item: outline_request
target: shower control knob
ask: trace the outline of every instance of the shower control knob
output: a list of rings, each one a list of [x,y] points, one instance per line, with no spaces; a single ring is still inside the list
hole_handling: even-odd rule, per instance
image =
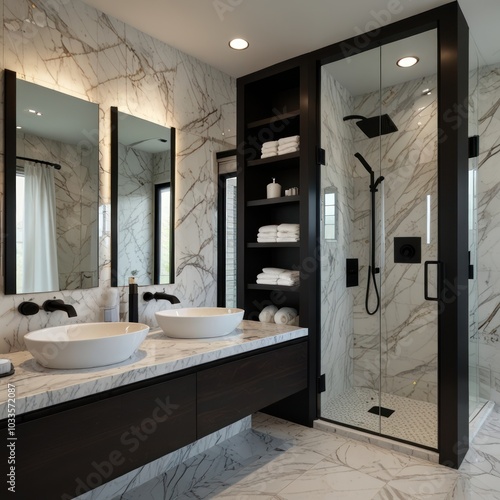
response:
[[[410,258],[410,259],[414,257],[416,252],[415,253],[415,248],[411,245],[406,244],[408,245],[403,245],[400,250],[401,255],[406,258]]]

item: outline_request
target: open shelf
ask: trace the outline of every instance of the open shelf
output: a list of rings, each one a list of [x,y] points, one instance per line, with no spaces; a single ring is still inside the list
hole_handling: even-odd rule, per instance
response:
[[[252,284],[248,284],[246,289],[255,290],[262,290],[279,291],[294,292],[298,292],[300,288],[299,286],[294,286],[272,285]]]
[[[288,161],[286,160],[299,159],[300,157],[300,151],[295,152],[281,155],[279,155],[262,159],[250,160],[247,164],[248,167],[252,167],[274,163],[278,163]]]
[[[289,112],[278,114],[271,117],[266,118],[254,121],[247,124],[247,129],[255,128],[275,123],[280,121],[287,120],[294,118],[300,117],[300,110],[294,110]]]
[[[258,206],[271,205],[289,203],[300,202],[300,195],[295,195],[293,196],[285,196],[277,198],[263,199],[248,201],[247,203],[247,207]]]

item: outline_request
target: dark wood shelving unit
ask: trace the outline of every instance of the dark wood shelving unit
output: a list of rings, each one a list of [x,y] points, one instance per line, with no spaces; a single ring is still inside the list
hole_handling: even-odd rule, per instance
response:
[[[309,96],[316,94],[316,68],[305,63],[294,61],[281,64],[238,79],[237,116],[238,154],[238,307],[245,309],[245,319],[257,320],[261,310],[272,303],[279,308],[287,306],[297,309],[301,327],[308,327],[308,389],[287,399],[268,409],[270,414],[310,426],[316,415],[316,381],[315,366],[316,338],[318,326],[318,286],[319,263],[310,267],[311,259],[316,259],[317,229],[316,134],[317,111],[315,106],[309,107]],[[256,238],[260,226],[284,223],[300,223],[300,242],[257,243]],[[299,270],[305,278],[295,287],[256,284],[256,278],[265,266]],[[260,159],[262,143],[292,136],[300,136],[300,150],[296,152]],[[282,197],[266,199],[266,186],[273,180],[282,186]],[[284,197],[284,191],[293,187],[299,188],[299,195]]]

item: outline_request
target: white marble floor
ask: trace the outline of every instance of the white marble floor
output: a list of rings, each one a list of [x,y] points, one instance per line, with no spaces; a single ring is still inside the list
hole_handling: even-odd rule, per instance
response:
[[[385,449],[318,430],[304,427],[261,414],[254,416],[253,429],[239,434],[144,485],[121,496],[122,500],[186,500],[190,499],[279,500],[425,500],[479,500],[500,499],[500,408],[496,406],[474,440],[465,461],[458,471]]]

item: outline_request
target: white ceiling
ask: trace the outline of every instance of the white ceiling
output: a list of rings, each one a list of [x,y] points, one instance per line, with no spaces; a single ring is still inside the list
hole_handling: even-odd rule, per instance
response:
[[[88,4],[138,29],[235,77],[242,76],[279,62],[354,36],[447,3],[448,0],[296,0],[140,0],[83,0]],[[500,61],[500,0],[458,0],[483,57],[488,64]],[[243,37],[249,41],[251,47],[241,52],[230,49],[227,42],[234,37]]]

